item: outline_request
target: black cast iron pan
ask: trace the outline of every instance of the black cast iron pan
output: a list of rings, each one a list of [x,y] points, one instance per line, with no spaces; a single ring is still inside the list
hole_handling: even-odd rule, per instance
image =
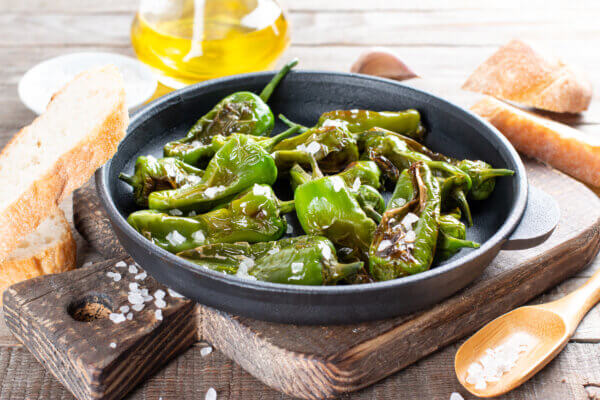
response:
[[[520,249],[534,246],[542,242],[550,235],[558,220],[558,207],[550,196],[528,185],[524,167],[517,153],[505,138],[490,125],[468,111],[430,94],[404,86],[394,81],[350,74],[306,71],[290,73],[278,87],[269,103],[275,115],[281,113],[298,122],[310,126],[316,122],[320,114],[328,110],[358,108],[380,110],[418,109],[422,114],[428,133],[426,144],[433,150],[458,158],[482,159],[499,168],[511,168],[516,175],[498,179],[495,191],[489,199],[473,205],[474,227],[468,230],[468,238],[483,243],[479,249],[463,250],[446,262],[423,273],[391,281],[359,285],[316,287],[285,285],[246,280],[199,268],[152,244],[127,224],[126,217],[136,209],[130,188],[116,177],[121,171],[131,172],[137,156],[150,154],[161,157],[163,145],[173,139],[183,137],[196,120],[226,95],[241,90],[259,91],[271,79],[272,73],[247,74],[210,81],[179,90],[161,98],[141,109],[132,116],[127,136],[121,144],[117,153],[96,175],[98,193],[122,245],[139,264],[161,282],[199,303],[236,314],[277,322],[305,324],[338,324],[380,319],[414,311],[436,303],[456,292],[478,277],[500,249]],[[295,234],[303,234],[297,222],[290,218]],[[281,132],[285,127],[278,123],[274,132]]]

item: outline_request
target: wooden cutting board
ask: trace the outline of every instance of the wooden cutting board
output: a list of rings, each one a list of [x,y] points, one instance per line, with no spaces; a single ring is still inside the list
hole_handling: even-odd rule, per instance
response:
[[[546,242],[532,249],[516,251],[501,251],[481,277],[464,290],[428,310],[387,320],[344,326],[298,326],[270,323],[229,314],[166,295],[167,307],[162,310],[163,320],[157,320],[154,305],[149,304],[130,321],[115,324],[107,318],[108,312],[127,304],[128,284],[134,281],[134,275],[114,266],[117,261],[128,258],[112,234],[108,220],[99,204],[92,182],[74,195],[74,218],[77,228],[90,243],[110,260],[66,273],[33,279],[13,286],[4,295],[5,320],[13,333],[49,371],[53,374],[79,399],[109,399],[122,397],[147,376],[199,339],[209,342],[267,385],[291,395],[304,398],[332,397],[370,385],[433,352],[471,333],[492,319],[522,304],[574,274],[594,258],[600,246],[600,199],[585,186],[559,172],[533,161],[526,161],[529,182],[555,197],[561,209],[559,226]],[[161,286],[150,276],[139,283],[152,293]],[[118,283],[106,275],[107,271],[120,272],[123,277]]]

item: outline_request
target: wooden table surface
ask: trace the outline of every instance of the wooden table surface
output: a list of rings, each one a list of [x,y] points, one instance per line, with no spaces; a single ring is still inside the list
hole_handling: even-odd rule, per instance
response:
[[[431,0],[407,1],[393,0],[284,0],[292,26],[292,43],[283,60],[297,55],[301,60],[301,68],[346,71],[362,51],[373,46],[389,46],[423,79],[407,82],[412,86],[424,88],[466,106],[477,96],[459,91],[459,87],[471,71],[499,46],[516,37],[539,44],[582,68],[596,86],[600,88],[600,5],[597,1],[528,1],[504,0],[492,7],[485,1],[454,0],[446,2]],[[18,99],[17,84],[24,72],[38,62],[54,56],[77,51],[107,51],[133,55],[129,38],[129,28],[138,0],[0,0],[0,146],[4,145],[17,130],[35,117]],[[288,397],[269,389],[217,351],[203,358],[200,353],[203,343],[192,348],[131,393],[131,399],[202,399],[210,387],[216,389],[219,399],[279,399]],[[502,398],[511,399],[571,399],[600,398],[600,309],[592,309],[563,352],[532,380]],[[371,387],[347,396],[359,399],[448,399],[454,390],[471,399],[454,376],[453,361],[458,343],[442,350]],[[1,321],[0,326],[0,399],[72,399],[71,395],[13,338]],[[581,116],[557,116],[562,120],[592,135],[600,135],[600,103],[597,94],[590,110]],[[547,301],[562,296],[582,284],[600,265],[598,257],[590,267],[534,301]],[[79,263],[100,258],[78,237]]]

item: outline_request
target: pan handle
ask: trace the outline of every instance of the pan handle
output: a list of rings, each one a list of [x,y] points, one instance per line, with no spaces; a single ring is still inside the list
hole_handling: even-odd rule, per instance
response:
[[[502,250],[520,250],[534,247],[542,243],[551,235],[558,223],[560,218],[560,210],[558,205],[554,198],[543,191],[529,184],[527,204],[522,218],[519,224],[502,246]]]

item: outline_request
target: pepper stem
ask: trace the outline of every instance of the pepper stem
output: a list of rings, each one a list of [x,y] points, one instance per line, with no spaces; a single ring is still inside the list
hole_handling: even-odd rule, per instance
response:
[[[291,69],[298,64],[298,60],[299,59],[295,58],[282,67],[280,71],[275,75],[269,83],[268,83],[260,94],[260,97],[266,104],[271,96],[274,90],[280,82]]]
[[[336,263],[323,267],[323,284],[326,285],[335,283],[341,280],[352,276],[358,273],[364,266],[364,262],[356,262],[347,264],[340,263]]]
[[[312,180],[311,175],[306,172],[300,165],[296,163],[290,170],[290,176],[294,190],[299,186]]]
[[[309,128],[300,124],[294,122],[288,119],[285,115],[281,114],[278,115],[280,116],[278,116],[281,121],[289,127],[296,127],[296,126],[300,128],[299,132],[302,133],[306,132]]]
[[[279,202],[278,208],[280,213],[285,214],[285,213],[289,213],[295,210],[295,200],[292,200],[288,201],[283,201]]]
[[[292,127],[285,131],[261,142],[260,141],[261,146],[268,152],[280,142],[285,139],[293,135],[299,131],[299,127]]]
[[[467,247],[470,248],[479,248],[481,244],[471,241],[465,240],[450,236],[451,235],[445,235],[445,239],[452,247],[454,249],[458,250],[458,249]]]
[[[480,172],[481,180],[482,181],[484,181],[488,179],[503,176],[510,176],[514,175],[514,171],[507,169],[487,169]]]
[[[120,173],[119,175],[119,179],[123,181],[132,186],[134,186],[134,176],[123,173]]]
[[[469,204],[468,203],[465,193],[462,189],[452,191],[452,196],[457,202],[459,207],[465,216],[469,227],[473,226],[473,222]]]
[[[365,213],[368,217],[372,219],[378,224],[381,222],[382,216],[382,215],[375,210],[372,206],[366,206],[362,208]]]

